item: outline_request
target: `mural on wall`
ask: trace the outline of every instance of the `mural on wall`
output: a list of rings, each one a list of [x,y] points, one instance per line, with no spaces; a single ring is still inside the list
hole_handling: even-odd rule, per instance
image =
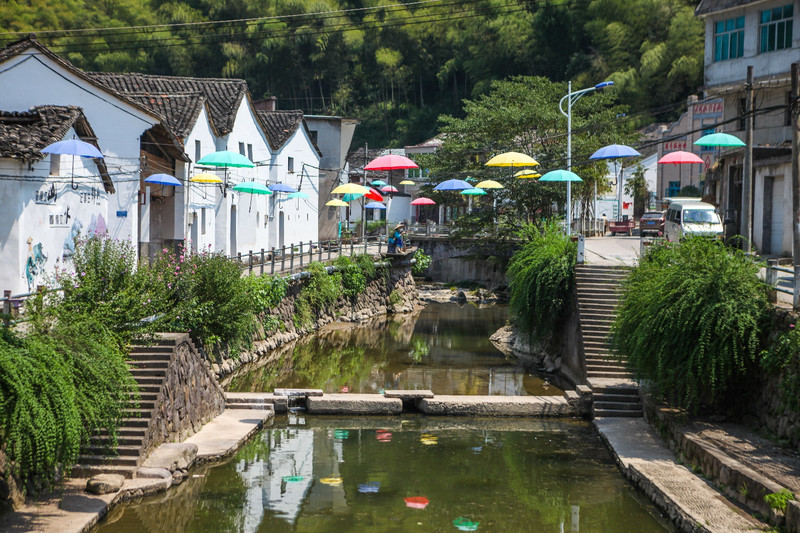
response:
[[[47,259],[47,255],[43,252],[43,246],[41,242],[33,244],[33,237],[27,238],[28,250],[28,254],[25,267],[25,278],[30,292],[35,289],[36,283],[44,272]]]

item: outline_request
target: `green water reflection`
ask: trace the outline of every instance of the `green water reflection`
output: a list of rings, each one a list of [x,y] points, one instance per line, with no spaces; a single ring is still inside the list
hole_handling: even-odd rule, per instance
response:
[[[96,532],[182,533],[187,532],[227,532],[458,531],[453,522],[459,518],[479,523],[478,531],[515,532],[659,532],[668,531],[619,474],[610,456],[588,423],[582,421],[473,419],[469,420],[436,419],[415,416],[399,418],[340,419],[291,417],[260,433],[227,463],[195,471],[195,475],[167,494],[118,508]]]
[[[327,392],[379,392],[384,389],[429,389],[438,394],[523,395],[560,395],[564,392],[547,384],[506,358],[489,340],[490,336],[506,322],[507,306],[460,306],[450,303],[432,303],[419,313],[377,318],[362,324],[334,324],[311,336],[279,349],[270,358],[243,370],[224,384],[227,390],[240,392],[269,391],[281,387],[304,388],[320,388]]]

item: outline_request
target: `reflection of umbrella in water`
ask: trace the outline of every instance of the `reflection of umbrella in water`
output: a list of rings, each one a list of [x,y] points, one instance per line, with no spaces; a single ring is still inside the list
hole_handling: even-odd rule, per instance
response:
[[[459,531],[475,531],[478,529],[480,522],[476,522],[464,517],[459,517],[453,520],[453,524]]]
[[[345,440],[349,438],[349,430],[341,429],[337,429],[335,430],[334,431],[334,438],[337,439],[341,440]]]
[[[419,509],[425,509],[429,503],[429,499],[425,497],[421,496],[405,497],[404,499],[405,505],[410,508]]]
[[[380,489],[380,481],[372,481],[374,482],[369,482],[358,485],[358,493],[378,493]]]
[[[340,486],[343,482],[343,480],[341,476],[333,476],[331,477],[321,478],[320,481],[321,483],[332,486]]]
[[[420,438],[420,442],[425,445],[434,445],[438,444],[438,437],[435,436],[430,434],[422,434]]]
[[[74,182],[74,157],[77,156],[87,158],[104,158],[103,154],[92,144],[76,139],[72,139],[55,142],[45,147],[40,151],[43,153],[62,155],[72,155],[71,187],[75,191],[78,187]]]
[[[299,475],[293,475],[289,476],[283,476],[281,480],[287,483],[293,483],[302,482],[304,479],[304,477]]]
[[[376,430],[376,439],[380,442],[386,443],[391,442],[392,438],[392,433],[388,430],[384,429]]]

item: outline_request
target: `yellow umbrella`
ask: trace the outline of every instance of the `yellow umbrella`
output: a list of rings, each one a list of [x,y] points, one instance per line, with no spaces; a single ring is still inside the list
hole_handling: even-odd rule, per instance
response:
[[[334,199],[329,201],[324,205],[329,206],[348,207],[348,203],[338,199]]]
[[[202,183],[211,183],[216,184],[223,183],[222,179],[215,175],[210,173],[200,173],[190,178],[189,182]]]
[[[333,194],[361,194],[363,195],[369,193],[369,188],[353,183],[347,183],[337,187],[330,192]]]
[[[540,164],[537,161],[531,157],[525,154],[517,152],[505,152],[507,153],[500,154],[490,159],[485,165],[488,166],[513,167],[532,166],[536,166]]]
[[[515,179],[516,178],[536,178],[541,177],[541,174],[533,170],[529,170],[527,169],[525,170],[521,170],[514,174]]]
[[[484,180],[475,185],[476,188],[485,189],[502,189],[504,188],[501,184],[496,181],[492,180]]]
[[[413,185],[416,183],[410,180],[403,180],[398,184],[403,185]]]

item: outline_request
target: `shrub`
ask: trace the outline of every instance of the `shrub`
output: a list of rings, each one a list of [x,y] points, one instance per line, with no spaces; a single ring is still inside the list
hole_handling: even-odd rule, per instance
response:
[[[781,375],[780,385],[781,403],[784,408],[794,412],[800,411],[800,334],[792,324],[790,331],[779,334],[767,349],[761,353],[761,366],[772,375]]]
[[[746,372],[756,360],[769,307],[766,284],[757,277],[759,266],[739,251],[726,248],[721,244],[705,238],[690,238],[677,245],[661,245],[652,247],[624,282],[618,312],[612,327],[611,344],[620,353],[626,355],[631,366],[638,375],[651,381],[656,391],[676,406],[695,409],[703,403],[712,406],[722,400],[724,395]]]
[[[247,290],[252,300],[252,307],[256,313],[265,313],[277,307],[281,302],[286,294],[288,283],[282,276],[267,276],[249,276],[243,279]]]
[[[764,496],[764,500],[770,507],[770,508],[781,512],[785,512],[789,500],[794,500],[794,496],[792,492],[784,488],[782,488],[779,492],[768,494]]]
[[[302,297],[307,300],[313,311],[319,312],[332,306],[337,300],[342,291],[342,276],[338,273],[328,274],[323,264],[318,262],[309,264],[308,269],[310,276],[304,285],[302,291]]]
[[[378,272],[378,267],[376,267],[375,262],[372,256],[368,254],[361,254],[355,257],[355,262],[361,269],[366,277],[367,281],[371,281],[377,278]]]
[[[350,258],[341,255],[333,264],[339,268],[339,273],[342,283],[344,296],[351,299],[362,293],[366,290],[366,278],[364,273],[360,266],[351,262]]]
[[[550,336],[555,330],[555,326],[563,319],[574,279],[574,266],[577,255],[577,245],[566,236],[557,224],[549,224],[540,228],[532,225],[526,227],[519,233],[525,242],[520,250],[515,253],[510,261],[507,274],[510,281],[510,310],[521,332],[527,334],[529,338]]]
[[[416,276],[422,276],[431,263],[432,259],[431,256],[425,254],[423,250],[417,249],[415,252],[413,257],[416,261],[412,268],[412,274]]]

